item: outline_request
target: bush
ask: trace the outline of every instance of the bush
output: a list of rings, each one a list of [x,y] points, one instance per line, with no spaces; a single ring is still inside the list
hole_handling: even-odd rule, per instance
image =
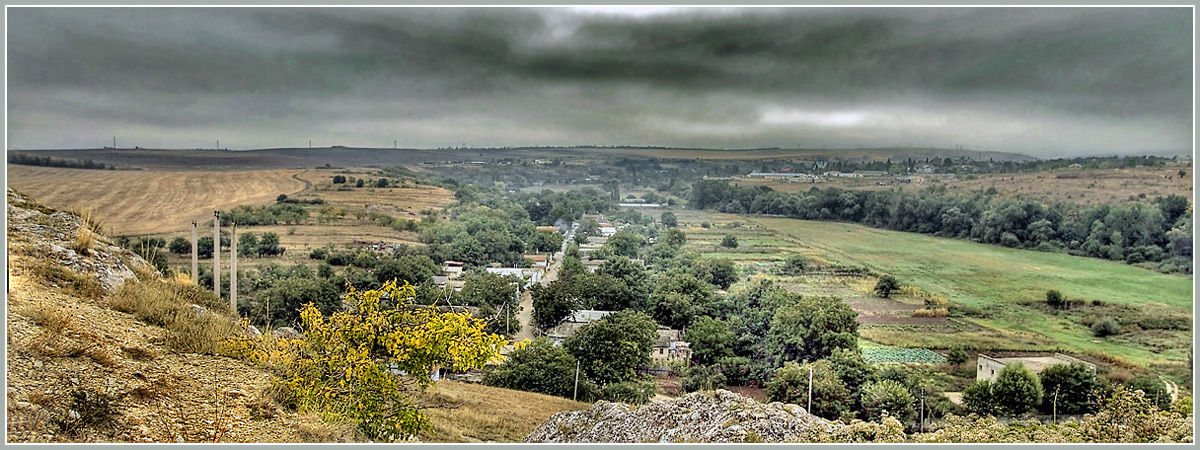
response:
[[[619,402],[631,404],[644,404],[654,396],[655,386],[653,382],[631,381],[616,383],[607,385],[602,388],[600,394],[601,399],[613,402]]]
[[[485,385],[545,394],[571,399],[574,392],[574,376],[576,368],[576,359],[560,346],[556,346],[546,338],[538,338],[523,348],[514,351],[503,365],[490,366],[485,370],[483,381]]]
[[[874,291],[876,295],[882,298],[889,298],[892,293],[900,289],[901,285],[899,281],[894,277],[890,275],[884,275],[879,280],[875,286]]]
[[[732,235],[725,235],[720,243],[720,247],[731,248],[736,248],[740,245],[736,237]]]
[[[1039,375],[1043,393],[1043,403],[1041,409],[1045,412],[1064,414],[1077,414],[1091,412],[1092,408],[1092,396],[1096,386],[1096,378],[1094,373],[1082,364],[1057,364],[1044,369]]]
[[[190,254],[192,248],[190,240],[183,237],[177,237],[172,240],[168,246],[168,250],[172,253],[177,254]]]
[[[836,420],[849,413],[854,401],[854,397],[826,360],[820,360],[815,363],[807,363],[802,366],[790,361],[784,364],[765,385],[769,400],[795,404],[808,409],[809,372],[812,368],[812,407],[810,413],[829,420]]]
[[[962,403],[964,407],[969,413],[984,416],[998,414],[998,409],[992,391],[993,382],[985,379],[976,381],[969,385],[962,393]]]
[[[778,270],[779,275],[802,275],[807,269],[809,264],[806,257],[799,255],[789,255],[782,266]]]
[[[960,365],[964,363],[969,359],[969,354],[962,345],[956,345],[950,349],[947,355],[947,358],[950,363],[956,365]]]
[[[1095,337],[1105,337],[1117,334],[1119,331],[1119,327],[1116,321],[1111,318],[1105,318],[1098,321],[1092,325],[1092,331]]]
[[[703,390],[708,390],[721,389],[725,388],[728,380],[721,371],[720,367],[715,365],[711,366],[695,365],[687,369],[686,376],[682,382],[682,387],[685,392],[693,392]]]
[[[896,418],[903,422],[908,422],[917,416],[913,403],[914,399],[910,392],[902,384],[892,380],[882,380],[877,382],[864,384],[862,388],[862,407],[868,421],[878,422],[881,418],[881,414],[885,411],[891,416]]]
[[[1001,371],[992,387],[992,394],[999,412],[1006,415],[1015,416],[1023,414],[1041,403],[1042,397],[1042,391],[1037,376],[1020,364],[1010,364]]]
[[[1055,290],[1048,290],[1046,293],[1046,301],[1048,305],[1055,308],[1060,309],[1064,308],[1066,304],[1066,300],[1059,291]]]
[[[325,260],[328,255],[328,251],[323,248],[317,248],[312,250],[311,250],[309,255],[310,259],[321,260]]]

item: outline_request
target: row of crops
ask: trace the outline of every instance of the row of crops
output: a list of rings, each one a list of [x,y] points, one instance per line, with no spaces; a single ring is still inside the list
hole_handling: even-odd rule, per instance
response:
[[[862,355],[865,361],[875,364],[884,363],[914,363],[941,364],[946,362],[946,358],[937,353],[927,349],[921,348],[910,348],[883,346],[865,347],[861,349]]]

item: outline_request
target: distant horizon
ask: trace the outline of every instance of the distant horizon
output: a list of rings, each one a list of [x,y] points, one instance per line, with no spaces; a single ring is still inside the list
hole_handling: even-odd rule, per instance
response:
[[[887,150],[900,149],[923,150],[956,151],[967,153],[990,153],[1022,156],[1040,160],[1119,157],[1166,157],[1189,156],[1194,154],[1193,149],[1177,152],[1170,150],[1152,150],[1142,153],[1117,153],[1055,156],[1051,157],[1040,157],[1024,153],[1008,151],[964,148],[924,146],[817,147],[779,147],[676,147],[656,145],[600,145],[588,144],[566,145],[533,145],[490,147],[372,147],[334,144],[322,146],[274,146],[250,148],[156,147],[113,147],[109,146],[69,148],[11,148],[6,151],[25,151],[29,152],[54,151],[129,150],[194,151],[248,152],[274,150],[309,150],[330,149],[439,151],[437,150],[512,150],[535,149],[584,149],[588,148],[605,149],[623,149],[724,151],[785,150],[807,151],[818,150],[822,151]]]

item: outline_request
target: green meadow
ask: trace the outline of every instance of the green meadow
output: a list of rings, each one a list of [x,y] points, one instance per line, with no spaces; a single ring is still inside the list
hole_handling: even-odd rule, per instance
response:
[[[1192,276],[1169,275],[1116,262],[1052,253],[1040,252],[871,228],[854,224],[759,217],[753,221],[779,233],[779,237],[791,241],[792,251],[819,255],[834,263],[864,266],[879,273],[891,274],[906,283],[950,299],[955,318],[1020,339],[1009,347],[993,340],[975,340],[970,332],[957,336],[914,336],[911,345],[929,344],[940,339],[944,347],[959,341],[983,350],[1008,348],[1013,349],[1063,350],[1110,358],[1145,367],[1186,361],[1191,348]],[[1122,334],[1105,338],[1094,337],[1087,323],[1109,316],[1122,323]],[[1056,311],[1044,305],[1045,291],[1054,289],[1080,304],[1067,311]],[[887,338],[889,345],[896,345],[906,332],[899,330],[877,330],[874,334]],[[1185,325],[1157,329],[1163,318],[1182,320]]]

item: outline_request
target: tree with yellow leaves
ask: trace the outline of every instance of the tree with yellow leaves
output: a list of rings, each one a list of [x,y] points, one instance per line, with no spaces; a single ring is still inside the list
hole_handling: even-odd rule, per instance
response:
[[[500,349],[508,343],[503,337],[484,331],[485,323],[467,313],[442,312],[431,306],[414,305],[415,289],[407,283],[401,286],[389,281],[379,289],[359,292],[351,289],[344,299],[347,309],[326,317],[311,303],[301,310],[304,339],[270,341],[242,336],[229,341],[235,352],[250,360],[271,367],[281,378],[277,383],[285,394],[285,405],[300,410],[318,412],[326,421],[353,420],[368,437],[375,440],[402,439],[428,427],[428,421],[407,395],[415,390],[422,390],[432,383],[431,373],[437,366],[459,371],[481,367],[500,358]]]

